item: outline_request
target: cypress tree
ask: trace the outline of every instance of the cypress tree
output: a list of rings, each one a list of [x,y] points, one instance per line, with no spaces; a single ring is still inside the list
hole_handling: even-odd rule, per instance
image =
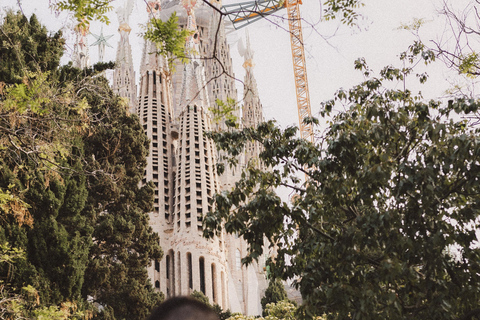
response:
[[[29,72],[44,72],[54,70],[58,68],[64,49],[65,40],[63,39],[61,30],[51,35],[47,30],[46,27],[41,25],[34,13],[29,19],[19,12],[7,11],[2,24],[0,26],[2,32],[0,32],[0,57],[2,57],[2,63],[0,63],[0,82],[11,83],[21,83],[23,78],[27,76]]]
[[[11,132],[17,132],[13,137],[21,149],[9,144],[0,150],[0,201],[11,192],[28,207],[29,223],[21,223],[17,210],[11,215],[0,202],[0,241],[26,251],[26,259],[16,262],[14,266],[5,264],[0,265],[0,279],[8,282],[9,287],[16,293],[25,285],[31,285],[38,290],[41,306],[51,306],[70,300],[80,305],[89,297],[103,307],[97,318],[124,319],[144,318],[156,304],[162,300],[162,296],[154,291],[148,277],[146,267],[155,259],[160,259],[162,255],[158,237],[149,226],[148,213],[153,208],[153,186],[149,184],[140,188],[139,184],[143,175],[149,143],[136,116],[128,115],[121,99],[114,95],[104,78],[91,74],[94,70],[79,70],[68,66],[57,69],[63,45],[60,32],[51,37],[33,16],[30,21],[20,14],[10,12],[0,26],[4,32],[0,36],[1,45],[0,82],[18,85],[19,90],[8,97],[8,90],[0,92],[0,141],[9,141]],[[66,95],[58,97],[58,91]]]
[[[1,242],[9,242],[12,246],[26,250],[26,260],[16,265],[13,274],[7,275],[8,269],[2,269],[2,276],[9,279],[13,287],[20,288],[26,284],[32,284],[39,292],[40,300],[42,305],[58,304],[64,301],[73,301],[79,299],[88,257],[88,252],[91,245],[92,229],[89,222],[81,216],[87,196],[85,184],[85,178],[81,175],[60,174],[39,169],[27,161],[19,168],[2,161],[2,169],[0,175],[0,187],[5,189],[13,186],[23,194],[23,199],[29,206],[29,212],[33,218],[33,225],[20,225],[11,219],[2,224]],[[80,164],[76,163],[77,169]]]
[[[22,209],[14,208],[11,213],[5,212],[7,207],[0,208],[0,241],[25,251],[25,259],[17,262],[15,266],[0,265],[0,275],[17,293],[24,285],[33,285],[38,291],[41,305],[55,305],[65,301],[79,300],[93,231],[88,220],[81,216],[87,196],[85,181],[82,171],[83,142],[79,133],[71,129],[78,121],[78,114],[72,113],[69,107],[48,96],[51,92],[44,88],[60,88],[65,85],[54,81],[52,76],[56,71],[63,53],[64,40],[60,31],[51,36],[33,14],[29,20],[20,13],[8,11],[0,26],[0,55],[2,59],[0,65],[0,81],[9,86],[17,83],[18,92],[13,92],[13,98],[0,90],[0,140],[3,146],[0,150],[0,194],[11,194],[25,203]],[[24,219],[18,219],[18,212],[26,213]]]
[[[288,300],[287,293],[281,280],[279,279],[271,279],[265,293],[264,297],[261,299],[261,303],[263,311],[263,315],[267,316],[266,309],[267,304],[272,303],[276,303],[280,301],[287,300]]]
[[[96,83],[96,90],[85,94],[91,108],[91,113],[103,121],[96,122],[89,136],[85,138],[85,158],[88,162],[89,171],[97,173],[88,178],[89,197],[84,211],[86,216],[92,216],[95,223],[94,244],[90,252],[90,258],[84,290],[84,296],[93,296],[96,302],[108,308],[116,319],[139,319],[147,316],[152,308],[162,300],[161,295],[154,292],[147,274],[146,267],[155,259],[160,259],[162,255],[158,235],[152,233],[147,213],[153,209],[153,186],[149,184],[139,187],[146,164],[149,142],[144,133],[137,116],[127,114],[126,108],[110,89],[105,79],[97,78]]]

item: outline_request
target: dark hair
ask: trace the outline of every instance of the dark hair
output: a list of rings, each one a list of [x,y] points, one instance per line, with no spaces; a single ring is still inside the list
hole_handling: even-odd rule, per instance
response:
[[[148,320],[219,320],[218,316],[211,308],[199,301],[191,297],[181,296],[183,297],[177,297],[171,298],[165,301],[157,307],[147,319]]]

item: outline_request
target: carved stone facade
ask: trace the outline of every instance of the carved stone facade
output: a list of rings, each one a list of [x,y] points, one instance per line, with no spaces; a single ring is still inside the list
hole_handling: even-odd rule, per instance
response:
[[[155,186],[154,211],[149,214],[152,229],[160,235],[160,244],[166,255],[161,261],[155,261],[149,269],[149,275],[156,289],[165,293],[167,297],[190,294],[195,290],[202,292],[214,303],[219,304],[222,308],[251,315],[261,314],[260,300],[267,285],[264,270],[265,258],[246,269],[239,261],[246,253],[246,242],[234,235],[223,234],[207,241],[202,235],[202,219],[211,208],[214,194],[231,187],[238,178],[237,170],[228,170],[222,177],[216,176],[216,163],[220,157],[213,142],[206,137],[205,133],[213,128],[222,128],[222,124],[212,123],[211,108],[216,108],[215,100],[231,98],[237,100],[232,63],[223,24],[219,24],[217,14],[207,6],[190,0],[184,3],[174,0],[169,2],[148,1],[151,9],[148,13],[166,20],[174,10],[179,17],[180,25],[196,32],[188,40],[186,48],[195,53],[186,65],[177,65],[173,74],[169,69],[165,58],[156,54],[155,46],[149,42],[145,44],[140,71],[140,89],[136,111],[146,134],[150,140],[150,153],[143,183],[153,182]],[[117,83],[124,85],[134,83],[133,77],[129,83],[124,80],[127,73],[134,76],[130,70],[128,41],[123,40],[122,45],[128,48],[118,49],[118,54],[124,57],[126,65],[118,64]],[[262,113],[258,97],[250,97],[244,100],[249,109],[254,108],[256,116]],[[246,82],[257,88],[250,69]],[[260,116],[248,120],[249,126],[264,118]],[[243,154],[239,162],[243,165],[245,161]],[[236,115],[241,119],[239,107]],[[118,90],[124,97],[125,91]]]

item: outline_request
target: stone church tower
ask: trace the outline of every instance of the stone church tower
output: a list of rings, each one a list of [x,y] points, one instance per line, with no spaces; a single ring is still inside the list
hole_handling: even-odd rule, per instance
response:
[[[150,214],[150,224],[160,237],[160,244],[165,254],[163,260],[152,263],[149,273],[155,288],[169,297],[189,294],[196,290],[204,293],[212,303],[219,304],[222,308],[251,315],[261,314],[260,300],[267,284],[263,269],[265,258],[246,269],[239,261],[246,254],[246,242],[234,235],[223,234],[207,241],[202,235],[202,223],[204,215],[211,209],[214,194],[231,187],[242,169],[230,170],[220,177],[216,174],[216,161],[223,161],[213,142],[206,137],[205,132],[224,127],[222,123],[212,123],[211,108],[217,107],[215,100],[237,99],[231,58],[223,23],[218,27],[219,18],[213,10],[200,2],[171,0],[167,1],[149,1],[148,14],[166,20],[176,11],[181,26],[195,32],[189,38],[186,45],[194,54],[186,65],[177,65],[174,74],[170,71],[165,58],[157,54],[154,44],[145,42],[140,71],[140,85],[136,110],[146,134],[151,142],[143,183],[153,182],[155,186],[154,210]],[[122,39],[117,52],[117,68],[114,83],[119,94],[133,100],[127,93],[134,91],[133,69],[131,69],[131,50],[128,41],[129,1],[123,13]],[[263,119],[255,83],[251,69],[247,69],[246,83],[253,88],[254,95],[245,96],[245,106],[257,116],[243,119],[249,125],[254,125]],[[242,121],[240,107],[235,113]],[[238,163],[245,164],[243,155]],[[126,80],[127,74],[132,77],[130,81]],[[255,156],[252,152],[248,158]]]
[[[207,89],[211,108],[218,108],[217,99],[226,102],[229,97],[237,102],[237,93],[231,55],[225,32],[225,25],[221,19],[220,14],[207,5],[200,5],[202,1],[197,1],[198,3],[195,9],[196,22],[198,33],[198,49],[204,68]],[[161,16],[162,20],[167,20],[174,11],[177,14],[180,27],[185,28],[187,23],[187,14],[181,0],[167,0],[162,2]],[[219,177],[222,188],[231,188],[240,176],[240,170],[228,166],[225,161],[222,152],[217,152],[217,161],[225,164],[226,173]],[[176,71],[172,77],[173,89],[174,109],[180,98],[181,91],[182,74],[178,71],[183,70],[183,65],[177,64]],[[221,123],[213,123],[214,129],[225,129],[225,125],[222,121]],[[241,111],[238,105],[235,114],[240,120],[241,115]],[[220,7],[220,2],[210,1],[213,6]],[[174,111],[176,115],[178,111]]]
[[[253,72],[254,64],[253,55],[253,51],[250,46],[249,36],[246,32],[246,49],[243,54],[244,58],[244,62],[243,67],[245,68],[244,89],[243,100],[244,100],[242,113],[243,125],[246,127],[255,127],[264,121],[263,112],[263,108],[260,101],[257,85]],[[261,151],[261,146],[259,142],[255,141],[251,141],[247,143],[245,153],[245,163],[247,164],[252,161],[256,161],[256,165],[262,166],[263,164],[255,160]]]
[[[114,71],[113,82],[113,91],[122,97],[128,98],[129,104],[129,113],[136,113],[137,103],[137,90],[135,73],[132,58],[132,50],[129,41],[129,37],[131,29],[129,25],[129,17],[132,13],[134,2],[133,0],[126,0],[125,6],[117,9],[117,13],[119,25],[118,30],[120,34],[120,40],[117,47],[116,60],[116,67]]]

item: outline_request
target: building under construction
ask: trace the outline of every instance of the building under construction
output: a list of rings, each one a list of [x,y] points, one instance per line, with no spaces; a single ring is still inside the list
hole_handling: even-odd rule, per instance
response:
[[[224,234],[209,240],[202,237],[202,222],[205,214],[212,209],[212,199],[215,193],[228,189],[238,180],[241,168],[226,168],[226,172],[218,177],[215,164],[222,159],[213,142],[206,137],[205,132],[223,128],[223,122],[212,123],[211,109],[217,107],[217,99],[224,101],[230,98],[241,102],[243,108],[235,111],[243,125],[254,126],[264,120],[253,71],[253,54],[247,41],[244,66],[246,70],[244,96],[238,99],[225,27],[218,13],[210,6],[192,1],[150,1],[145,14],[167,20],[174,11],[178,15],[180,27],[193,31],[186,42],[187,51],[194,53],[187,64],[169,68],[166,58],[157,54],[155,45],[146,41],[144,45],[137,90],[129,37],[130,33],[129,16],[132,11],[133,1],[129,0],[117,11],[121,36],[118,46],[113,82],[114,90],[120,95],[129,99],[130,111],[138,115],[145,132],[150,140],[150,151],[144,179],[142,183],[153,182],[155,186],[154,210],[150,214],[150,224],[160,237],[160,244],[165,254],[163,260],[152,262],[149,275],[155,288],[164,293],[167,297],[190,294],[196,290],[204,293],[212,303],[217,303],[224,309],[251,315],[261,314],[260,301],[267,285],[264,257],[248,267],[242,266],[240,259],[246,255],[246,242],[234,235]],[[240,167],[259,154],[260,146],[251,142],[239,160]]]

